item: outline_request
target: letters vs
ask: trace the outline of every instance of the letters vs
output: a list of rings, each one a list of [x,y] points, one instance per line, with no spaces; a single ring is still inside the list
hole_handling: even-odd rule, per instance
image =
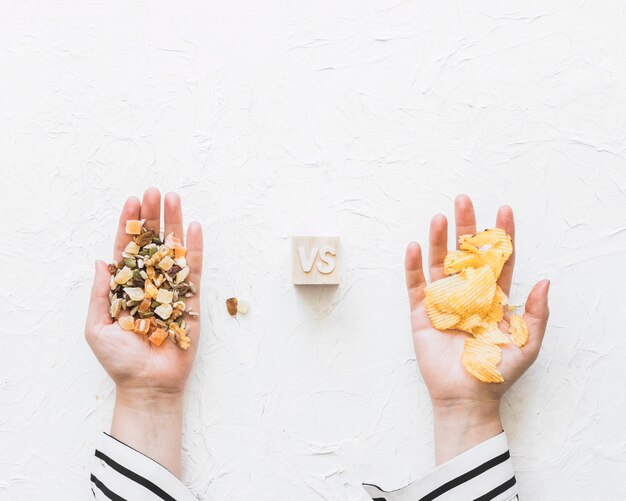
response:
[[[340,239],[336,236],[292,236],[292,284],[297,285],[318,285],[339,284],[340,246]]]

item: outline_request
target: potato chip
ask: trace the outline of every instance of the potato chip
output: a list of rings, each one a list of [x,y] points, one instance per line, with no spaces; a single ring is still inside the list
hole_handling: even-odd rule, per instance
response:
[[[450,275],[461,272],[464,269],[470,267],[477,268],[485,265],[485,261],[481,255],[477,253],[469,253],[465,251],[460,250],[448,252],[444,261],[444,272],[446,275]]]
[[[460,320],[460,315],[453,313],[448,313],[442,312],[433,307],[426,306],[427,313],[432,324],[434,328],[441,330],[445,330],[454,328]]]
[[[501,331],[497,326],[497,324],[485,324],[474,329],[474,334],[477,339],[493,344],[509,344],[513,341],[509,336]]]
[[[492,304],[487,312],[485,316],[485,320],[489,323],[499,323],[503,318],[504,311],[503,308],[508,302],[508,299],[506,295],[499,286],[496,286],[496,290]]]
[[[517,346],[521,348],[527,343],[529,335],[528,327],[525,321],[521,316],[517,315],[512,315],[510,319],[510,328],[509,332],[511,336],[512,342]]]
[[[468,317],[464,319],[456,325],[457,329],[473,334],[473,330],[477,327],[481,326],[483,322],[482,318],[478,314],[473,314]]]
[[[482,382],[491,383],[500,383],[505,381],[496,366],[501,360],[501,349],[496,345],[474,338],[467,338],[465,341],[465,348],[461,358],[462,363],[467,371]]]

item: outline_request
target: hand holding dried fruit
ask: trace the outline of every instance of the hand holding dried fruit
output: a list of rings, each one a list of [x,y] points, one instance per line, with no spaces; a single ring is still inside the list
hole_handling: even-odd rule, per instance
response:
[[[200,224],[190,224],[184,241],[180,198],[174,193],[167,194],[164,201],[164,225],[161,221],[161,195],[155,188],[144,193],[143,203],[133,197],[127,200],[121,215],[115,245],[114,264],[107,265],[100,261],[96,263],[96,272],[85,333],[92,350],[118,387],[169,395],[182,393],[193,362],[200,334],[199,299],[199,287],[202,264],[202,234]]]
[[[111,273],[109,300],[111,317],[118,320],[119,325],[125,330],[132,331],[147,338],[153,345],[160,346],[167,336],[180,348],[188,350],[190,343],[185,315],[198,316],[186,302],[197,292],[196,285],[188,280],[190,269],[185,258],[187,251],[180,239],[169,233],[163,241],[151,230],[144,227],[142,221],[129,219],[126,223],[126,234],[135,236],[126,246],[122,253],[123,261],[110,264],[108,268]]]
[[[447,252],[447,219],[441,215],[435,216],[431,224],[429,267],[431,283],[427,286],[423,272],[421,250],[417,243],[411,243],[407,249],[406,263],[407,285],[410,301],[414,343],[419,367],[434,402],[495,402],[511,386],[534,361],[538,353],[545,330],[548,315],[547,298],[549,281],[540,281],[533,289],[527,299],[523,316],[512,315],[508,302],[514,262],[514,221],[510,208],[504,206],[498,213],[496,228],[477,233],[473,207],[468,197],[461,196],[455,201],[457,249]],[[483,384],[487,382],[503,384]]]

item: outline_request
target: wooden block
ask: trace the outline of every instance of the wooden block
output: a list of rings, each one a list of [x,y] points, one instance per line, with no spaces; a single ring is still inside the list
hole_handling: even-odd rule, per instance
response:
[[[297,285],[311,285],[340,284],[339,270],[340,258],[340,238],[336,236],[292,236],[292,284]]]

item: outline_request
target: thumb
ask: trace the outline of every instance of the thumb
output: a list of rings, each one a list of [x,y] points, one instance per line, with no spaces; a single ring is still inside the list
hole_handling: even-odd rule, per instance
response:
[[[545,332],[549,314],[548,299],[548,295],[550,284],[550,280],[541,280],[532,289],[527,299],[525,306],[525,312],[523,317],[528,327],[529,333],[529,337],[526,348],[535,359],[539,352]]]
[[[95,263],[95,275],[92,288],[86,324],[86,335],[89,335],[90,328],[97,325],[110,324],[112,320],[109,313],[109,303],[110,279],[111,275],[109,272],[107,264],[104,261],[98,260]]]

